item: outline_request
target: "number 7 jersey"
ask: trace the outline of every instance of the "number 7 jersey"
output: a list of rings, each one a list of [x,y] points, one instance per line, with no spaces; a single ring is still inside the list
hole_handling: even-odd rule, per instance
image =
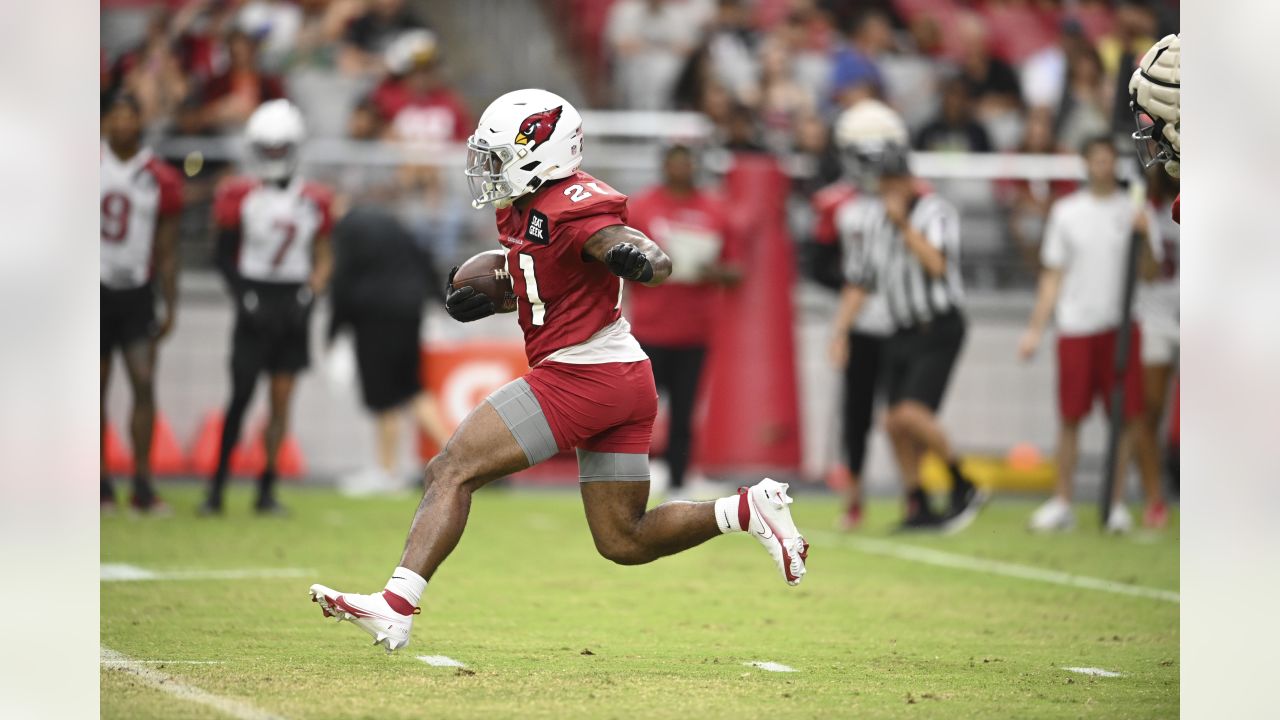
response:
[[[518,320],[524,334],[527,358],[531,368],[545,359],[581,364],[639,360],[645,358],[620,315],[622,282],[602,263],[584,255],[584,245],[593,234],[606,227],[627,224],[627,197],[581,170],[571,176],[545,184],[533,196],[527,208],[512,207],[496,211],[499,241],[507,250],[507,264],[517,301]],[[571,350],[590,344],[584,353]]]
[[[220,184],[214,198],[214,221],[219,230],[233,230],[241,233],[236,269],[242,278],[261,282],[300,283],[307,281],[312,270],[313,240],[330,232],[332,195],[326,187],[295,177],[287,185],[279,186],[244,177],[233,177]]]

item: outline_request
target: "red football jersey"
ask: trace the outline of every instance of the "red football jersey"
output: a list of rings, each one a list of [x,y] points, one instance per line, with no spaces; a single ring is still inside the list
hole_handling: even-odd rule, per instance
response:
[[[585,172],[579,170],[569,177],[546,184],[535,193],[531,203],[523,209],[514,206],[496,212],[499,241],[507,250],[507,265],[518,301],[517,314],[525,338],[526,354],[531,367],[556,350],[580,343],[620,318],[621,280],[602,263],[583,255],[584,243],[602,228],[628,223],[627,197]]]

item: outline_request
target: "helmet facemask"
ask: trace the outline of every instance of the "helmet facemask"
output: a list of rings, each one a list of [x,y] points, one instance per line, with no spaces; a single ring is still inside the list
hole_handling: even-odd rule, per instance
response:
[[[288,180],[295,174],[298,164],[298,147],[296,143],[284,143],[272,145],[258,142],[250,142],[250,152],[254,168],[257,174],[264,180],[276,182],[284,182]]]
[[[1180,158],[1178,150],[1166,136],[1166,120],[1153,117],[1143,110],[1135,101],[1131,100],[1130,106],[1134,116],[1136,129],[1131,136],[1135,143],[1140,162],[1145,170],[1157,164],[1163,165],[1173,177],[1177,177]]]
[[[524,189],[517,190],[507,175],[506,168],[517,159],[518,153],[515,147],[507,145],[490,147],[482,140],[478,140],[473,137],[468,139],[468,153],[465,172],[474,208],[479,209],[485,205],[492,203],[500,209],[507,207],[518,197],[524,194]]]

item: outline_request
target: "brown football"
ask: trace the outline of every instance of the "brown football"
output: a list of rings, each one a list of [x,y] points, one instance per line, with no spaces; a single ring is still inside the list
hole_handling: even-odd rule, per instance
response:
[[[452,284],[453,289],[460,289],[465,286],[470,286],[477,292],[488,296],[493,302],[497,312],[502,313],[515,311],[517,306],[511,278],[506,268],[506,251],[499,249],[494,249],[477,254],[461,265],[454,276]]]

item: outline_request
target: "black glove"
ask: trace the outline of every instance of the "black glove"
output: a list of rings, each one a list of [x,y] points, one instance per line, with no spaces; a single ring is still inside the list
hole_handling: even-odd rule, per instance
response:
[[[460,289],[453,289],[453,278],[459,268],[455,266],[450,272],[446,286],[445,308],[449,315],[460,322],[471,322],[494,314],[496,310],[491,299],[485,295],[476,292],[474,288],[467,286]]]
[[[654,272],[652,265],[646,255],[631,243],[622,242],[614,246],[605,255],[605,265],[616,275],[625,279],[641,282],[647,282],[653,278]]]

